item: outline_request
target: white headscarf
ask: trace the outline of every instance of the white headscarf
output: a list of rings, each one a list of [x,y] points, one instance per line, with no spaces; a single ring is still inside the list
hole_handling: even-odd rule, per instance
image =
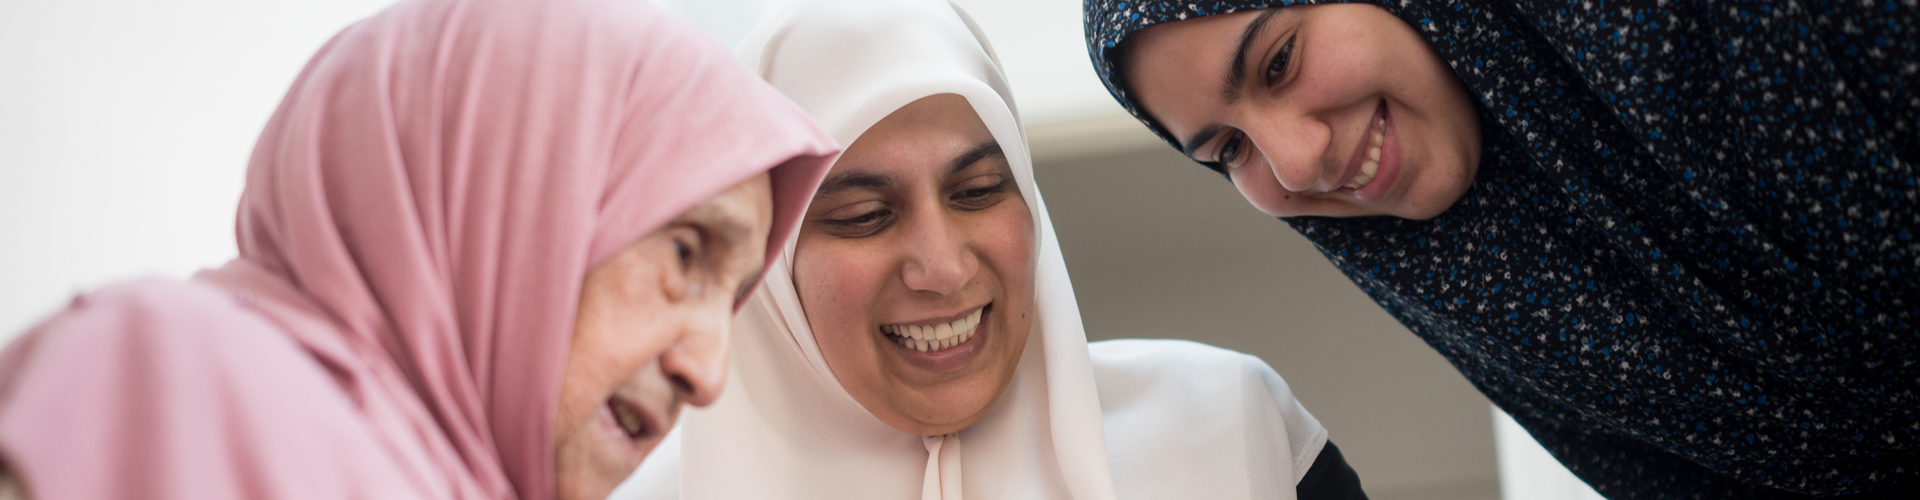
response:
[[[1004,152],[1036,228],[1035,311],[1032,329],[1008,389],[979,421],[953,435],[925,437],[894,429],[870,414],[843,388],[823,358],[793,285],[791,240],[736,321],[731,377],[721,398],[709,408],[689,411],[679,435],[663,443],[614,498],[673,498],[698,499],[977,499],[1054,498],[1105,500],[1120,498],[1294,498],[1293,487],[1325,441],[1324,430],[1292,397],[1279,377],[1257,358],[1184,341],[1103,341],[1090,351],[1065,263],[1035,180],[1025,135],[995,55],[974,21],[944,0],[803,0],[775,14],[750,34],[737,51],[743,62],[807,111],[840,144],[849,144],[895,110],[924,97],[950,93],[966,98]]]

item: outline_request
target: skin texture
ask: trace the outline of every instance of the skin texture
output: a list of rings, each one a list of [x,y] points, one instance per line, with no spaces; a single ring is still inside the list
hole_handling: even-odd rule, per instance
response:
[[[998,151],[997,143],[964,98],[947,93],[924,98],[899,109],[865,132],[840,158],[810,206],[798,238],[795,260],[796,289],[827,363],[844,388],[872,414],[896,429],[922,435],[947,434],[967,427],[984,415],[1010,382],[1031,326],[1034,260],[1032,219],[1003,154],[991,154],[965,161],[982,150]],[[976,335],[977,349],[970,357],[951,357],[942,369],[929,369],[882,332],[881,325],[929,323],[962,315],[988,305]]]
[[[1325,4],[1216,15],[1152,26],[1130,36],[1122,67],[1129,88],[1141,107],[1185,145],[1188,156],[1203,162],[1220,161],[1240,191],[1258,209],[1272,216],[1340,216],[1388,215],[1422,220],[1440,214],[1462,196],[1477,172],[1481,139],[1474,109],[1464,89],[1428,45],[1411,27],[1378,6],[1355,4]],[[1346,187],[1358,174],[1378,118],[1385,117],[1383,157],[1375,181],[1357,190]],[[1249,37],[1238,86],[1227,82],[1246,29],[1269,12],[1263,26]],[[1191,141],[1210,129],[1219,130],[1209,140]]]
[[[772,222],[771,193],[767,174],[761,174],[705,201],[637,241],[588,273],[582,286],[579,311],[567,361],[554,428],[558,497],[565,500],[605,498],[617,484],[629,476],[675,423],[683,403],[704,406],[714,401],[724,385],[733,306],[745,297],[761,272]],[[638,434],[630,434],[620,426],[613,410],[620,405],[637,411],[645,425]]]

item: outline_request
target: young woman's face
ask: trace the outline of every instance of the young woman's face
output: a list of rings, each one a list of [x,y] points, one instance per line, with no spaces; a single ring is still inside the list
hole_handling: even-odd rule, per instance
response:
[[[563,378],[554,434],[557,492],[560,499],[602,499],[634,471],[674,424],[683,402],[703,407],[715,400],[724,384],[732,311],[760,276],[772,222],[769,177],[763,173],[705,201],[632,244],[588,273],[581,288],[580,304]]]
[[[1205,17],[1151,26],[1131,36],[1123,65],[1126,82],[1137,103],[1181,143],[1186,154],[1199,161],[1221,163],[1245,198],[1262,211],[1273,216],[1343,216],[1389,215],[1420,220],[1438,215],[1460,198],[1473,179],[1479,158],[1480,141],[1475,112],[1462,87],[1413,28],[1379,7],[1359,4],[1330,4],[1279,8]]]
[[[1034,261],[1032,219],[999,146],[964,97],[944,94],[923,98],[896,111],[861,135],[836,162],[809,208],[796,244],[794,280],[803,308],[826,360],[838,380],[869,412],[896,429],[923,435],[947,434],[964,428],[983,416],[1011,379],[1029,333]]]

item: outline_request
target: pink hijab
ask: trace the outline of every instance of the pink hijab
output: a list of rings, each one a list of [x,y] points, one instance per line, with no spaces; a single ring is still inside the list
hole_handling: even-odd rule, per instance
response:
[[[313,57],[265,128],[251,160],[237,224],[240,257],[187,283],[150,279],[95,290],[21,337],[0,356],[0,451],[36,498],[549,498],[555,491],[551,429],[582,281],[589,270],[692,205],[770,168],[776,213],[769,261],[791,233],[836,150],[804,113],[752,75],[706,35],[639,0],[407,0],[346,29]]]

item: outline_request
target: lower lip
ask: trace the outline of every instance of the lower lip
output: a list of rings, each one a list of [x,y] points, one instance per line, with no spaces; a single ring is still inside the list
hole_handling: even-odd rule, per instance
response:
[[[1379,202],[1386,198],[1398,176],[1400,163],[1400,150],[1397,143],[1397,133],[1394,121],[1384,102],[1382,102],[1382,114],[1385,122],[1381,156],[1375,178],[1360,189],[1351,191],[1356,198],[1365,202]]]
[[[993,308],[989,304],[982,313],[980,323],[975,332],[967,341],[945,350],[925,352],[914,350],[901,345],[890,338],[884,340],[888,345],[892,346],[899,357],[915,367],[931,372],[937,373],[951,371],[965,366],[978,356],[983,350],[985,339],[990,335]]]
[[[603,403],[600,409],[601,427],[607,437],[608,446],[625,462],[636,464],[640,462],[643,457],[641,450],[636,441],[629,436],[619,424],[610,407]]]

